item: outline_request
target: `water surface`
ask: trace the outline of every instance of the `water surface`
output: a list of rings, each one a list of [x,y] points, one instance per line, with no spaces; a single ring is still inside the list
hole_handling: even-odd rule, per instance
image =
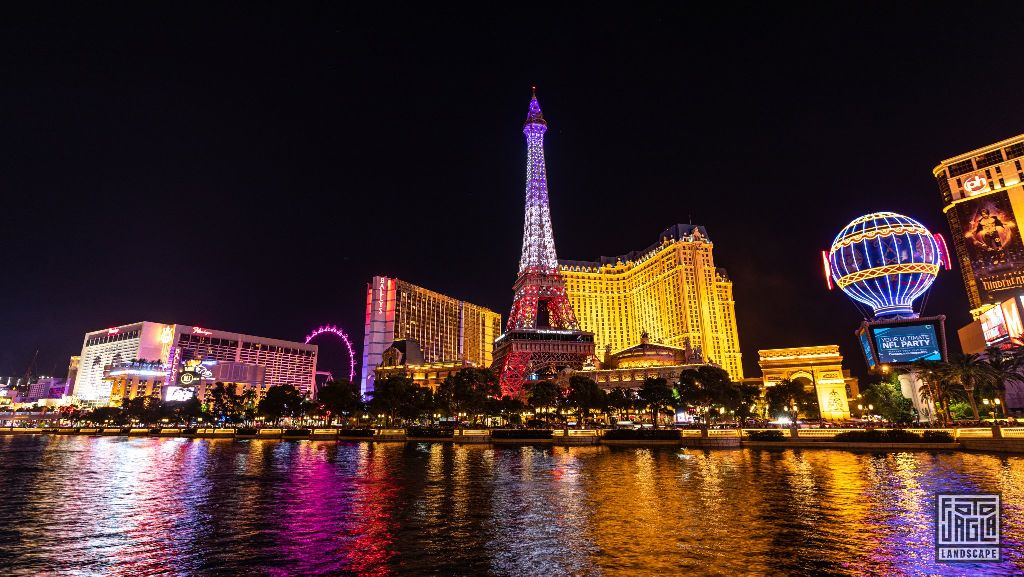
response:
[[[489,446],[451,444],[50,436],[0,436],[0,574],[25,575],[551,575],[1019,575],[1024,573],[1024,458],[981,454],[916,452],[879,454],[826,450],[680,450],[668,448]],[[940,492],[1002,492],[1004,563],[946,566],[934,563],[933,494]]]

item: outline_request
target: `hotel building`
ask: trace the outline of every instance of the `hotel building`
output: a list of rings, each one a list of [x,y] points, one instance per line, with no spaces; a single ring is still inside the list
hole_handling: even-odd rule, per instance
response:
[[[942,161],[933,171],[943,202],[943,210],[950,226],[952,242],[963,278],[974,321],[958,330],[962,350],[966,353],[980,353],[990,346],[1006,347],[1024,345],[1024,250],[1017,214],[1024,214],[1024,133]]]
[[[360,391],[364,394],[372,393],[375,370],[381,363],[383,353],[397,341],[413,339],[418,343],[424,363],[454,363],[467,366],[488,367],[492,364],[493,341],[502,333],[501,315],[483,307],[440,294],[395,278],[375,276],[367,288],[365,327]]]
[[[642,334],[649,333],[650,341],[681,349],[692,348],[702,359],[723,367],[736,382],[743,378],[732,285],[724,269],[715,267],[712,252],[713,246],[703,226],[677,224],[661,233],[659,241],[644,250],[613,257],[602,257],[595,261],[558,260],[560,272],[565,281],[570,302],[582,330],[593,332],[597,355],[621,351],[640,343]]]
[[[166,367],[162,384],[177,383],[179,370],[184,362],[192,359],[263,366],[265,385],[292,384],[304,393],[312,394],[315,386],[315,374],[318,349],[316,345],[253,336],[186,325],[157,323],[145,321],[90,332],[85,335],[77,373],[71,395],[88,404],[106,405],[110,400],[111,382],[106,380],[108,368],[140,360],[159,364]]]
[[[375,379],[381,379],[396,375],[410,378],[416,386],[426,387],[436,392],[439,386],[450,376],[465,368],[472,366],[467,361],[454,361],[429,363],[424,361],[418,342],[414,339],[407,339],[394,342],[390,347],[383,352],[381,362],[375,370]]]
[[[1008,297],[1024,292],[1024,247],[1015,214],[1024,214],[1024,135],[1022,134],[942,161],[933,171],[943,202],[943,211],[948,219],[954,245],[971,307],[975,315]]]

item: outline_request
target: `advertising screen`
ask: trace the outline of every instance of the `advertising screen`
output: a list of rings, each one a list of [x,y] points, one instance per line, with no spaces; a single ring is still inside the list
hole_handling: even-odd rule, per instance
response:
[[[1006,189],[957,204],[957,215],[960,223],[966,254],[959,256],[969,260],[982,303],[989,303],[1001,300],[1010,292],[1017,292],[1024,287],[1024,247],[1016,221],[1009,194]],[[1014,194],[1021,194],[1020,189],[1015,189]]]
[[[874,368],[878,363],[873,353],[867,331],[865,330],[859,334],[859,339],[869,368]]]
[[[871,330],[880,363],[909,363],[920,360],[942,360],[942,348],[937,336],[936,325],[931,322],[924,322],[919,324],[892,326],[873,326]]]
[[[1006,339],[1008,335],[1002,309],[999,305],[986,311],[980,315],[982,330],[986,344],[989,345]]]
[[[1001,305],[1004,321],[1009,338],[1014,344],[1019,345],[1024,334],[1024,321],[1022,321],[1018,299],[1014,298],[1003,302]]]
[[[195,392],[193,388],[186,388],[174,386],[165,387],[165,401],[187,401],[193,398]]]

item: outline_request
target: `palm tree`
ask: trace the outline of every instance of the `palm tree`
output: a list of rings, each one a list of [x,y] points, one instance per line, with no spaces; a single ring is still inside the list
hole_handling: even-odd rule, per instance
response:
[[[1024,382],[1024,360],[1019,351],[1015,353],[1010,353],[998,347],[989,347],[985,352],[985,361],[993,371],[994,378],[991,384],[995,390],[1000,401],[1002,415],[1006,417],[1006,387],[1008,382],[1019,383]]]
[[[949,408],[949,401],[957,396],[945,380],[945,371],[948,365],[941,361],[931,361],[921,360],[913,363],[911,371],[916,373],[921,383],[919,387],[919,395],[923,398],[927,398],[936,409],[945,427],[951,419]]]
[[[991,384],[995,379],[995,373],[990,365],[985,362],[979,354],[963,354],[954,356],[946,365],[943,370],[948,381],[961,387],[966,394],[972,409],[974,420],[980,420],[976,402],[973,393],[977,386]]]

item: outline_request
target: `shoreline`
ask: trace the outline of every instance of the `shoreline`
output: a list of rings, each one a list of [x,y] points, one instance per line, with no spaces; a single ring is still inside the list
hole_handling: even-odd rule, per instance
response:
[[[0,435],[110,436],[165,438],[238,439],[313,440],[357,442],[430,443],[517,445],[593,446],[600,445],[619,447],[672,447],[699,449],[730,449],[745,448],[768,449],[821,449],[894,452],[911,451],[956,451],[1002,453],[1024,453],[1024,438],[981,437],[975,436],[959,437],[952,443],[918,442],[914,443],[866,442],[839,442],[824,438],[807,438],[793,437],[777,441],[758,441],[748,440],[739,434],[704,437],[681,434],[679,439],[606,439],[595,431],[570,431],[554,430],[550,438],[492,438],[487,430],[456,430],[451,437],[429,437],[407,436],[402,429],[374,430],[374,435],[345,435],[346,430],[332,429],[296,429],[267,428],[241,434],[234,429],[198,429],[191,431],[175,428],[84,427],[72,428],[8,428],[0,428]]]

